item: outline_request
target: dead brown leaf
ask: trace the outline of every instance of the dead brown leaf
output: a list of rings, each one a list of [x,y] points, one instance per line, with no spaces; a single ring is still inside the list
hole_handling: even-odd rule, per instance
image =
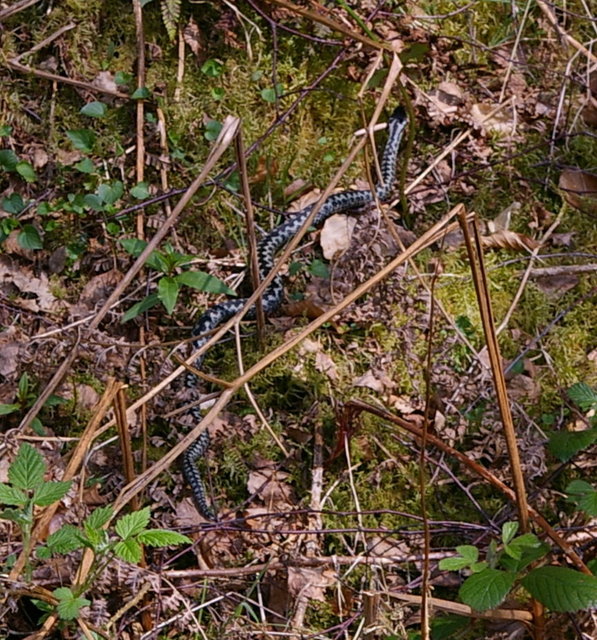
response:
[[[528,236],[508,230],[500,230],[488,236],[482,236],[482,243],[485,248],[492,248],[509,249],[517,251],[532,251],[539,246],[539,242]]]
[[[356,222],[356,218],[340,214],[336,214],[327,219],[321,231],[320,242],[324,257],[328,260],[332,260],[337,258],[347,250],[350,245]]]
[[[515,124],[511,114],[506,110],[499,111],[488,117],[488,115],[498,106],[494,104],[477,103],[472,106],[470,112],[473,125],[477,128],[484,130],[503,134],[509,136],[514,134]]]
[[[288,567],[288,590],[293,597],[300,597],[318,601],[325,602],[325,590],[335,584],[337,579],[336,572],[332,569],[328,567],[313,568],[301,567]]]
[[[579,284],[579,275],[563,273],[559,275],[536,278],[535,282],[538,288],[547,295],[556,298],[561,296]]]
[[[47,276],[42,272],[38,277],[34,275],[31,269],[25,268],[15,263],[7,256],[0,256],[0,288],[6,296],[12,299],[13,304],[33,312],[43,311],[48,312],[56,312],[64,303],[56,299],[51,292]]]
[[[191,16],[183,31],[183,37],[185,42],[190,48],[194,55],[201,61],[205,56],[204,51],[204,39],[200,30],[193,17]]]
[[[559,181],[559,186],[563,193],[564,199],[572,206],[579,210],[593,215],[597,213],[597,176],[591,173],[585,172],[579,169],[567,169],[562,172]]]

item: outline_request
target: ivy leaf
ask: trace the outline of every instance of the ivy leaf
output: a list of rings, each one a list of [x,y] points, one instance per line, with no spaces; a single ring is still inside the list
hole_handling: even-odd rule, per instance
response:
[[[107,106],[105,103],[98,101],[92,101],[81,108],[80,113],[87,116],[97,118],[101,118],[105,116],[107,111]]]
[[[0,482],[0,503],[15,506],[22,506],[26,504],[28,500],[28,496],[24,492],[17,488]]]
[[[146,528],[150,520],[150,510],[148,506],[138,511],[122,516],[117,522],[115,526],[116,532],[123,540],[137,535]]]
[[[43,248],[43,242],[39,233],[35,227],[31,224],[26,224],[18,235],[17,239],[20,246],[25,249],[34,250],[38,250]]]
[[[532,596],[553,611],[572,612],[597,606],[597,577],[587,575],[565,567],[545,566],[533,570],[521,581],[523,585]]]
[[[137,539],[140,543],[155,547],[159,547],[172,546],[182,544],[188,544],[193,543],[191,539],[184,535],[174,531],[164,530],[145,530],[138,534]]]
[[[82,597],[75,597],[70,588],[66,587],[61,587],[54,590],[53,595],[58,599],[57,612],[59,616],[62,620],[72,620],[78,617],[82,608],[90,604],[90,601]]]
[[[180,290],[179,285],[176,279],[168,276],[163,276],[158,283],[158,298],[163,304],[169,314],[171,314],[175,306],[178,295]]]
[[[117,543],[114,548],[115,554],[121,559],[131,563],[136,564],[141,560],[142,554],[142,546],[133,538],[129,538]]]
[[[36,489],[33,498],[33,503],[40,506],[47,506],[62,499],[67,493],[72,485],[72,481],[57,481],[55,482],[46,482]]]
[[[41,454],[33,447],[27,443],[22,443],[15,459],[9,468],[8,473],[9,481],[13,486],[23,490],[27,490],[36,489],[44,483],[43,477],[46,469],[46,465]]]
[[[204,272],[198,271],[185,271],[174,277],[178,283],[203,291],[213,293],[224,293],[228,295],[235,296],[238,294],[228,287],[224,282],[213,276]]]
[[[481,611],[494,608],[502,602],[512,587],[516,578],[516,574],[502,571],[495,569],[488,568],[473,575],[466,579],[460,588],[459,594],[463,602],[475,609]]]
[[[67,136],[75,148],[86,153],[92,153],[96,139],[96,135],[93,131],[86,129],[80,129],[78,130],[71,130],[67,131]]]

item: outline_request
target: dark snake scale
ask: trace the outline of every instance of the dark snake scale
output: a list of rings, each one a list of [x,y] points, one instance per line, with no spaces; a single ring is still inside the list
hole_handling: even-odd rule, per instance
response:
[[[407,124],[407,117],[403,107],[398,107],[391,116],[388,122],[388,139],[384,150],[380,168],[382,183],[376,186],[375,195],[369,190],[347,190],[329,196],[313,220],[313,226],[319,226],[333,214],[361,208],[375,201],[385,202],[389,200],[395,176],[397,158],[401,140]],[[311,205],[290,216],[285,222],[275,228],[262,239],[257,248],[260,278],[264,279],[274,267],[274,258],[277,252],[297,234],[313,209]],[[203,517],[213,522],[216,518],[208,502],[204,485],[196,463],[206,452],[210,443],[210,437],[206,429],[184,453],[183,464],[184,475],[192,490],[196,507]],[[209,339],[206,335],[238,313],[244,306],[247,299],[233,299],[210,307],[199,319],[191,333],[197,338],[192,342],[195,349],[201,348]],[[281,304],[283,296],[283,284],[281,276],[276,276],[263,294],[262,301],[263,310],[266,315],[274,313]],[[186,388],[196,389],[198,385],[197,377],[189,372],[185,379]],[[194,407],[189,412],[196,421],[201,419],[200,407]],[[200,369],[205,355],[200,355],[194,363],[195,368]],[[255,319],[255,306],[246,313],[246,319]]]

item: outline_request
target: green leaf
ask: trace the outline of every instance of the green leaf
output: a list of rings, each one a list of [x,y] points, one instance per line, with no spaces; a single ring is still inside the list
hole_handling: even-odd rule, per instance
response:
[[[270,103],[275,103],[284,91],[282,84],[276,83],[275,87],[271,87],[263,89],[260,93],[263,100]]]
[[[129,538],[117,543],[114,548],[114,551],[117,556],[123,560],[131,563],[136,564],[141,560],[142,554],[142,546],[133,538]]]
[[[580,431],[560,431],[552,433],[549,438],[548,448],[552,454],[562,462],[566,462],[572,458],[575,454],[593,444],[597,439],[597,428],[593,428]]]
[[[86,129],[80,129],[78,130],[71,130],[67,131],[67,136],[75,148],[86,153],[92,153],[96,139],[96,135],[93,131]]]
[[[118,241],[124,249],[131,255],[134,257],[138,257],[140,255],[147,245],[146,241],[136,238],[122,238]]]
[[[39,506],[48,506],[62,499],[69,490],[72,484],[72,481],[56,481],[54,482],[46,482],[36,489],[33,498],[33,503]]]
[[[34,250],[38,250],[43,248],[43,242],[36,228],[31,224],[25,224],[17,239],[20,246],[25,249]]]
[[[26,504],[28,500],[28,496],[24,492],[17,488],[0,482],[0,503],[15,506],[22,506]]]
[[[83,547],[83,543],[81,539],[81,535],[79,529],[73,525],[66,524],[46,538],[46,544],[49,550],[53,553],[68,553]]]
[[[133,80],[133,76],[129,73],[124,71],[117,71],[114,75],[114,80],[116,84],[124,86],[128,85]]]
[[[90,604],[90,601],[82,597],[75,597],[70,588],[66,587],[61,587],[54,590],[53,595],[59,600],[57,607],[56,607],[58,615],[62,620],[72,620],[78,617],[82,608]]]
[[[502,542],[506,545],[511,541],[518,530],[519,526],[518,522],[505,522],[502,527]]]
[[[98,101],[92,101],[81,108],[80,113],[87,116],[97,118],[101,118],[105,116],[107,111],[107,106],[105,103]]]
[[[139,182],[130,190],[130,194],[135,198],[140,200],[148,198],[150,194],[149,195],[148,182]]]
[[[0,137],[5,137],[10,136],[13,130],[13,128],[9,125],[0,125]]]
[[[105,203],[110,205],[113,204],[121,198],[124,192],[124,187],[122,182],[118,180],[111,181],[113,182],[100,184],[97,190],[97,196]]]
[[[37,178],[35,171],[33,167],[30,163],[25,161],[17,162],[16,169],[17,173],[22,177],[29,183],[36,182]]]
[[[12,150],[8,149],[2,149],[0,152],[0,167],[7,171],[14,171],[19,161],[18,157]]]
[[[542,543],[533,533],[527,533],[513,539],[510,544],[505,545],[504,549],[507,555],[517,560],[521,559],[525,550],[535,548],[541,547]]]
[[[99,196],[95,194],[86,194],[83,199],[85,206],[93,210],[98,211],[103,211],[104,209],[103,202]]]
[[[27,396],[28,396],[30,384],[29,383],[29,377],[26,371],[21,376],[18,383],[18,396],[21,401],[24,402],[28,399]]]
[[[579,479],[571,481],[566,488],[566,492],[569,497],[569,501],[574,502],[577,506],[591,516],[597,516],[597,492],[590,483]]]
[[[205,126],[205,131],[204,136],[206,140],[211,141],[216,140],[221,130],[223,125],[219,121],[213,120],[208,120]]]
[[[435,615],[431,622],[431,636],[432,640],[447,640],[459,637],[458,632],[465,629],[469,624],[469,619],[463,616],[449,615],[439,616]]]
[[[19,404],[0,404],[0,416],[3,415],[8,415],[17,411],[21,408]]]
[[[28,443],[22,443],[15,459],[9,468],[8,473],[9,480],[12,485],[20,489],[27,490],[36,489],[44,483],[43,479],[46,468],[44,460],[40,453]]]
[[[113,514],[113,508],[110,506],[103,507],[96,508],[84,521],[84,526],[96,530],[100,529],[109,521]]]
[[[7,509],[0,511],[0,519],[8,520],[12,521],[16,523],[21,527],[25,526],[29,526],[32,524],[32,520],[27,513],[21,510],[13,509]]]
[[[203,64],[201,68],[201,72],[209,77],[217,77],[222,74],[223,70],[223,64],[217,60],[213,59],[207,59]]]
[[[158,283],[158,297],[163,304],[169,314],[171,314],[175,306],[179,291],[179,285],[175,278],[167,276],[163,276]]]
[[[439,564],[439,568],[442,570],[459,570],[468,566],[476,562],[478,558],[479,554],[477,547],[470,545],[462,545],[455,548],[459,555],[459,556],[442,559]]]
[[[590,386],[583,382],[579,382],[572,385],[568,391],[568,397],[584,411],[588,411],[597,406],[597,393]]]
[[[186,536],[175,531],[163,530],[145,530],[138,534],[137,539],[140,543],[155,547],[162,547],[183,544],[191,544],[192,540]]]
[[[533,570],[521,581],[523,585],[532,596],[553,611],[572,612],[597,606],[597,578],[565,567],[545,566]]]
[[[503,601],[514,583],[517,575],[495,569],[488,568],[467,578],[461,586],[459,592],[460,597],[464,603],[479,611],[495,608]]]
[[[95,166],[90,158],[86,157],[74,165],[74,168],[81,172],[87,174],[92,174],[95,170]]]
[[[142,313],[155,306],[160,302],[157,293],[152,293],[139,302],[135,304],[126,311],[123,315],[120,322],[124,323],[136,317]]]
[[[238,295],[235,291],[229,288],[224,282],[213,276],[204,272],[198,271],[184,271],[175,277],[178,283],[203,291],[213,293],[222,293],[233,296]]]
[[[327,264],[320,260],[316,259],[310,263],[308,268],[309,272],[314,276],[322,278],[329,278],[329,268]]]
[[[2,207],[7,213],[14,214],[19,214],[25,208],[25,204],[21,195],[17,193],[14,193],[9,196],[2,199]]]
[[[117,522],[115,526],[116,533],[123,539],[125,539],[137,535],[146,528],[150,520],[150,507],[146,507],[138,511],[122,516]]]
[[[131,95],[131,99],[135,99],[139,100],[143,99],[147,99],[151,97],[151,94],[147,87],[140,87],[135,90]]]

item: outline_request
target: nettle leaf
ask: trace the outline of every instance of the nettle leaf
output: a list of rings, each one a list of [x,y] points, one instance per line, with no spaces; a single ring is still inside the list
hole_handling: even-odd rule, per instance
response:
[[[149,523],[151,515],[149,507],[146,507],[138,511],[122,516],[117,522],[115,526],[116,533],[123,539],[125,539],[137,535],[146,528]]]
[[[0,503],[15,506],[22,506],[26,504],[28,500],[28,496],[24,492],[17,488],[0,482]]]
[[[188,544],[193,543],[191,539],[184,535],[174,531],[164,530],[145,530],[138,534],[137,539],[140,543],[155,547],[159,547],[172,546],[182,544]]]
[[[66,134],[72,144],[76,149],[87,153],[91,153],[95,144],[96,136],[93,131],[86,129],[80,129],[78,130],[69,130]]]
[[[22,177],[29,183],[36,182],[37,178],[35,171],[33,167],[30,163],[25,161],[20,161],[22,162],[18,162],[15,168],[17,173]]]
[[[31,224],[25,224],[23,227],[17,238],[19,245],[25,249],[34,250],[38,250],[43,248],[43,241],[37,229]]]
[[[34,447],[27,443],[22,443],[15,459],[9,468],[8,475],[10,483],[15,487],[25,490],[37,489],[43,482],[46,465],[42,456]]]
[[[553,566],[545,566],[533,570],[521,581],[523,585],[532,596],[553,611],[572,612],[597,606],[597,577],[584,574],[568,568]]]
[[[160,303],[157,293],[153,293],[148,296],[128,309],[123,315],[121,319],[121,323],[124,323],[134,318]]]
[[[238,295],[235,291],[229,288],[224,282],[213,276],[204,272],[198,271],[184,271],[176,276],[176,280],[181,284],[203,291],[213,293],[222,293],[233,296]]]
[[[549,438],[548,448],[552,454],[562,462],[566,462],[572,458],[575,454],[593,444],[597,439],[597,428],[592,428],[581,431],[560,431],[552,433]]]
[[[133,538],[129,538],[117,543],[114,548],[115,554],[121,559],[131,563],[136,564],[141,560],[142,554],[142,546]]]
[[[172,277],[166,276],[160,279],[158,283],[158,298],[163,304],[169,314],[171,314],[175,306],[180,288],[176,279]]]
[[[53,594],[59,601],[56,608],[59,616],[62,620],[72,620],[78,617],[82,608],[90,604],[90,601],[82,597],[75,597],[70,588],[66,587],[61,587],[54,590]]]
[[[47,537],[46,544],[47,548],[53,553],[59,553],[64,554],[78,549],[84,547],[79,529],[73,525],[65,524],[59,529]]]
[[[494,569],[488,568],[467,578],[461,586],[459,592],[460,597],[464,603],[477,610],[481,611],[494,608],[502,602],[512,587],[516,578],[515,574]]]
[[[107,106],[105,103],[98,101],[92,101],[84,106],[80,109],[80,113],[89,117],[100,118],[104,117],[107,112]]]
[[[48,506],[62,499],[67,493],[72,485],[72,481],[57,481],[55,482],[46,482],[36,489],[33,498],[33,503],[40,506]]]
[[[577,382],[569,388],[568,393],[569,398],[584,411],[588,411],[597,406],[597,392],[584,382]]]
[[[84,526],[96,530],[100,529],[109,521],[113,514],[113,509],[110,505],[105,507],[100,507],[96,509],[86,518],[84,522]]]

